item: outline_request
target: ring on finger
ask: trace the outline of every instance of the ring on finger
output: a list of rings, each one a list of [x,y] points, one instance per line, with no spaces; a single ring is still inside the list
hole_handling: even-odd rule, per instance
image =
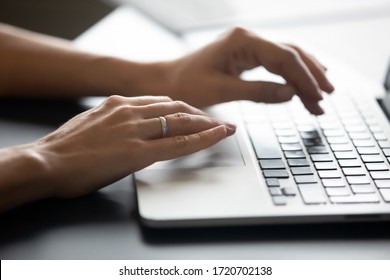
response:
[[[162,116],[159,117],[159,118],[161,125],[162,132],[161,135],[162,138],[166,137],[168,133],[168,126],[166,118]]]

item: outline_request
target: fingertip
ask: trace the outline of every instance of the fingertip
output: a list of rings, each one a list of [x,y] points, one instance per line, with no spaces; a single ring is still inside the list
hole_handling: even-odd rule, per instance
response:
[[[315,104],[315,105],[311,107],[309,111],[314,115],[319,116],[319,115],[323,115],[325,112],[321,106],[317,104]]]
[[[226,128],[227,132],[226,137],[233,135],[236,131],[237,127],[237,125],[231,123],[227,123],[226,126]]]
[[[283,102],[291,100],[294,95],[296,94],[296,90],[293,87],[287,85],[279,87],[277,91],[276,92],[276,98],[278,102]]]
[[[335,89],[332,83],[331,84],[329,80],[326,80],[325,85],[326,86],[325,90],[327,93],[331,93],[334,92]]]

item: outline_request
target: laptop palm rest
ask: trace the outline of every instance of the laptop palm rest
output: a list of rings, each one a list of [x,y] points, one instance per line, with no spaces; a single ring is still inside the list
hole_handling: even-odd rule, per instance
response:
[[[241,166],[245,165],[245,163],[236,139],[235,136],[231,136],[221,141],[221,142],[214,146],[191,155],[182,157],[172,160],[161,162],[156,163],[148,169],[173,169],[177,170],[188,169],[196,169],[212,167],[218,167]]]

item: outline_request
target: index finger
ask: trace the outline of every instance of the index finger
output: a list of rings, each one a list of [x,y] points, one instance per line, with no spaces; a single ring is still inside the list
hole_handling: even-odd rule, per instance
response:
[[[281,45],[271,42],[259,37],[256,37],[255,42],[255,54],[260,64],[264,66],[269,71],[281,76],[298,91],[298,96],[300,96],[302,101],[309,110],[313,113],[316,113],[309,108],[315,107],[322,98],[321,90],[316,79],[300,56],[298,52],[292,48],[287,46]]]

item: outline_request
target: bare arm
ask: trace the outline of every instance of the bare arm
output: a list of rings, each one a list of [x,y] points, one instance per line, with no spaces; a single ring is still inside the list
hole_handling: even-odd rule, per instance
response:
[[[244,99],[259,102],[283,102],[289,100],[295,93],[299,96],[308,110],[314,114],[321,114],[322,110],[318,105],[322,91],[331,92],[333,87],[325,76],[326,68],[312,56],[295,46],[271,42],[241,28],[232,29],[219,39],[198,51],[173,61],[150,63],[142,63],[88,53],[76,49],[70,42],[0,24],[0,95],[42,95],[68,96],[120,94],[126,96],[155,95],[166,95],[199,107],[232,100]],[[240,79],[242,71],[263,66],[269,71],[282,76],[288,82],[284,84],[271,83],[263,81],[247,82]]]
[[[150,94],[161,89],[164,76],[161,63],[140,63],[83,52],[75,48],[71,42],[5,25],[0,23],[0,95],[25,96],[54,96],[70,97],[91,95],[93,96],[115,94],[120,94],[128,96]]]

